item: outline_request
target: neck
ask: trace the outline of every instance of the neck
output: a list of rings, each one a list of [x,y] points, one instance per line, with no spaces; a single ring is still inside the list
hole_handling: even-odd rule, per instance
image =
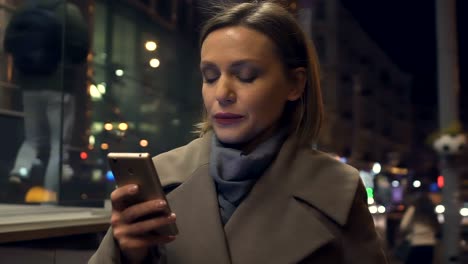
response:
[[[266,141],[270,138],[281,129],[281,124],[278,122],[273,125],[259,133],[258,135],[246,142],[237,144],[223,144],[227,147],[235,149],[241,150],[243,154],[248,154],[252,152],[254,150],[261,144]]]

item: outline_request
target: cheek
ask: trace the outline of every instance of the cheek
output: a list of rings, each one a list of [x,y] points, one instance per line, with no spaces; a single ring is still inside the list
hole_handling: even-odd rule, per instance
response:
[[[270,94],[256,96],[256,97],[252,96],[251,98],[257,98],[257,100],[251,100],[249,104],[251,110],[255,113],[253,114],[262,120],[267,121],[272,121],[278,119],[281,115],[286,101],[282,97],[275,94],[268,93]]]
[[[211,104],[212,100],[211,99],[210,94],[207,88],[203,87],[202,90],[202,98],[206,109],[208,109]]]

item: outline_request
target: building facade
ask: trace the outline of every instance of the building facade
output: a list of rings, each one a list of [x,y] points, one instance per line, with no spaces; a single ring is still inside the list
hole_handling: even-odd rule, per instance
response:
[[[303,27],[313,40],[318,52],[322,69],[323,94],[326,111],[326,119],[320,142],[319,148],[345,157],[353,164],[359,167],[365,166],[369,163],[378,162],[385,164],[397,165],[407,158],[411,150],[413,128],[412,123],[412,110],[410,102],[411,82],[411,77],[399,69],[376,43],[370,38],[353,17],[337,0],[316,0],[314,1],[298,1],[298,17]]]

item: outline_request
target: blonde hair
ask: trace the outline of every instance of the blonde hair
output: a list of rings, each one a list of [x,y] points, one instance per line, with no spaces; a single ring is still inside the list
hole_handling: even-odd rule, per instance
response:
[[[289,74],[289,70],[304,66],[307,72],[307,81],[302,96],[297,100],[286,104],[282,119],[289,124],[289,134],[296,134],[299,138],[299,144],[309,144],[315,142],[318,137],[323,118],[323,106],[320,83],[320,70],[317,55],[313,43],[309,41],[292,14],[291,14],[283,7],[270,1],[264,2],[244,3],[220,7],[216,15],[209,19],[201,30],[200,39],[200,47],[208,35],[215,30],[232,26],[241,26],[255,30],[269,37],[275,45],[276,49],[275,51],[283,63],[286,73]],[[207,116],[206,110],[204,110],[202,122],[197,124],[198,132],[201,136],[213,128]]]

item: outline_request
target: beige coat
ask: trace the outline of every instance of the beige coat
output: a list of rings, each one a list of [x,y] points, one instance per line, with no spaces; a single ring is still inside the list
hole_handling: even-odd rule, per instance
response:
[[[294,138],[289,138],[282,147],[277,158],[255,185],[224,227],[221,223],[215,186],[212,178],[209,173],[209,165],[211,133],[204,137],[193,141],[187,145],[155,157],[154,161],[163,185],[179,186],[168,195],[169,204],[177,216],[177,224],[180,232],[177,239],[159,250],[161,254],[160,262],[154,257],[152,263],[254,264],[265,263],[271,264],[302,263],[326,264],[335,263],[387,263],[368,210],[365,190],[355,169],[337,161],[327,155],[308,148],[297,149]],[[119,250],[110,230],[89,263],[98,264],[121,263]]]

